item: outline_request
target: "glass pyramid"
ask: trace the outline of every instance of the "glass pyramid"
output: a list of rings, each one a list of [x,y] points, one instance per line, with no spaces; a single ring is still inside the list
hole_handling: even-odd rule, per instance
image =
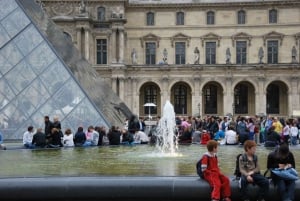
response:
[[[59,116],[63,129],[70,128],[75,132],[78,126],[82,126],[86,129],[89,125],[110,127],[111,123],[117,124],[111,121],[112,118],[106,118],[101,111],[104,102],[95,103],[97,96],[91,98],[82,85],[79,83],[82,81],[75,77],[72,71],[67,64],[66,56],[61,54],[62,50],[58,51],[43,31],[39,27],[40,21],[32,21],[33,17],[28,14],[25,6],[20,3],[23,1],[5,0],[0,0],[0,129],[4,136],[4,139],[21,139],[28,126],[32,125],[36,128],[40,127],[44,129],[44,116],[48,115],[51,119],[55,116]],[[37,13],[30,11],[34,15],[44,17],[41,10],[38,6]],[[29,0],[24,0],[32,10],[34,8],[33,3]],[[94,72],[85,60],[85,68],[92,72]],[[76,52],[73,46],[70,51]],[[120,101],[115,97],[117,105]],[[107,110],[114,114],[118,112]],[[89,83],[87,87],[96,83]],[[65,41],[57,41],[61,44]],[[117,117],[121,120],[124,117]],[[114,93],[106,88],[110,93]],[[90,91],[90,93],[95,93],[95,91]]]

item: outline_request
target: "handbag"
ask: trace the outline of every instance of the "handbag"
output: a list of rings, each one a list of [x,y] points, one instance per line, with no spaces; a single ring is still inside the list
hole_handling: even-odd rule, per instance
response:
[[[298,172],[293,168],[289,168],[283,169],[275,168],[271,170],[272,172],[273,173],[279,177],[285,180],[298,180],[299,176],[298,178]]]

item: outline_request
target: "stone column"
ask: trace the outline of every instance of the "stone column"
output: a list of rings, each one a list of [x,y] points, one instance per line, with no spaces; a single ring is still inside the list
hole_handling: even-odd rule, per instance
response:
[[[89,43],[90,37],[90,30],[89,28],[85,28],[85,57],[89,62],[90,58],[90,53],[89,49],[90,47]]]
[[[81,39],[82,41],[81,36],[81,27],[77,27],[79,28],[76,28],[77,40],[77,47],[81,57],[82,54],[82,50],[81,47],[82,49]]]
[[[299,101],[299,97],[300,99],[298,92],[299,91],[298,86],[298,82],[299,78],[297,76],[293,76],[290,78],[291,82],[291,88],[288,98],[288,103],[289,107],[288,110],[288,114],[289,116],[293,115],[293,110],[299,110],[300,108]]]
[[[138,79],[134,77],[133,76],[131,86],[132,96],[132,100],[130,101],[131,107],[133,111],[134,114],[139,114],[139,104],[140,96],[139,98],[140,93],[137,90],[137,85]]]
[[[223,94],[223,109],[224,115],[231,113],[233,116],[235,112],[234,110],[233,112],[234,94],[234,89],[232,87],[232,82],[233,80],[231,76],[227,77],[226,76],[225,84],[226,88]]]
[[[265,78],[263,77],[258,77],[258,88],[256,93],[255,94],[255,110],[256,114],[262,113],[267,114],[267,107],[266,92],[264,87],[265,83]]]
[[[124,89],[125,91],[124,86],[124,77],[120,77],[122,78],[119,78],[119,95],[120,99],[124,101]]]
[[[166,101],[170,99],[170,95],[168,89],[168,84],[169,80],[168,76],[164,75],[166,76],[163,76],[162,81],[162,85],[163,87],[161,93],[161,110],[163,113],[163,108]]]
[[[199,114],[201,117],[202,111],[202,99],[200,99],[200,78],[199,76],[195,76],[194,79],[194,95],[192,95],[192,101],[193,105],[192,112],[193,110],[192,114]]]
[[[117,92],[117,78],[112,78],[112,84],[111,82],[112,89],[116,94]]]
[[[118,46],[119,54],[119,58],[118,63],[124,63],[124,29],[120,29],[119,27],[118,31],[119,29],[119,48]]]
[[[117,63],[116,54],[117,47],[116,46],[116,33],[117,29],[115,28],[112,29],[111,42],[111,48],[110,46],[111,50],[110,48],[111,51],[112,63]]]

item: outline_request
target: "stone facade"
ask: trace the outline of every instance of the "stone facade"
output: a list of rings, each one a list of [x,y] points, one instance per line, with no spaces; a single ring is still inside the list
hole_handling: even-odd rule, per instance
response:
[[[110,0],[69,1],[50,0],[42,0],[42,6],[55,23],[70,37],[81,53],[94,67],[132,111],[140,116],[149,116],[148,108],[143,105],[148,102],[153,102],[158,106],[150,109],[151,116],[161,115],[162,109],[166,100],[170,100],[174,107],[177,115],[223,115],[230,114],[239,115],[272,114],[279,116],[295,116],[300,108],[300,87],[299,83],[300,67],[299,63],[300,35],[300,0],[290,0],[241,1],[233,0],[198,1]],[[149,63],[148,44],[154,44],[151,50],[154,59]],[[195,61],[195,48],[199,50],[199,60]],[[208,19],[213,13],[213,23],[209,24]],[[101,41],[106,44],[101,46]]]

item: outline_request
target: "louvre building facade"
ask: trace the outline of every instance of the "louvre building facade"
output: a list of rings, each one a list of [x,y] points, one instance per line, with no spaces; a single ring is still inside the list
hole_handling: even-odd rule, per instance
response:
[[[152,116],[160,115],[164,104],[169,99],[173,105],[177,115],[224,115],[228,114],[252,116],[258,114],[273,114],[277,116],[297,116],[300,109],[300,87],[299,83],[300,71],[299,59],[300,41],[300,0],[294,0],[84,0],[43,0],[37,1],[48,15],[63,31],[66,37],[71,39],[80,52],[81,56],[86,58],[117,94],[136,115],[143,116],[148,116],[150,111]],[[143,107],[147,103],[154,103],[158,107]]]

